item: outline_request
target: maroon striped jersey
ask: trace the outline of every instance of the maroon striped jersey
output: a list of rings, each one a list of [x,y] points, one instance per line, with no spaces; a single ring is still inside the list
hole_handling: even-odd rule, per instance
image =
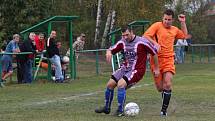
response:
[[[140,70],[145,71],[146,67],[147,55],[148,54],[154,55],[157,54],[158,48],[151,43],[145,37],[135,36],[133,40],[129,42],[122,38],[122,39],[118,41],[115,45],[109,48],[109,49],[113,55],[119,52],[122,52],[123,56],[123,63],[121,64],[121,68],[125,67],[126,68],[129,70]]]

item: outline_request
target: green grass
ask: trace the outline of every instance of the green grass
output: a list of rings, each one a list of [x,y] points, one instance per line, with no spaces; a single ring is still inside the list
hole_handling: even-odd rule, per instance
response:
[[[111,121],[109,120],[116,121],[214,121],[215,115],[215,70],[215,64],[185,64],[177,65],[177,73],[174,77],[173,84],[173,93],[168,112],[169,116],[165,118],[159,117],[161,102],[161,95],[156,91],[149,71],[141,82],[137,84],[138,87],[127,91],[127,102],[135,102],[140,106],[141,110],[139,115],[135,117],[115,117],[111,115],[101,115],[94,113],[94,109],[98,106],[103,104],[104,99],[103,96],[106,83],[110,76],[112,70],[108,66],[101,68],[102,72],[99,76],[96,76],[94,66],[96,65],[80,62],[78,75],[79,79],[70,81],[69,83],[61,84],[55,84],[50,82],[44,83],[34,83],[30,85],[22,84],[23,85],[13,84],[9,84],[4,88],[0,88],[0,121]],[[115,111],[117,103],[116,95],[115,95],[112,107],[112,112]],[[150,84],[146,86],[143,84]],[[85,70],[84,67],[88,67]]]

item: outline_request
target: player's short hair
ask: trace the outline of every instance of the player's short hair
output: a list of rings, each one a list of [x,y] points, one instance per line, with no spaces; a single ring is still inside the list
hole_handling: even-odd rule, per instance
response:
[[[124,25],[121,29],[122,34],[123,33],[126,32],[127,29],[130,33],[132,31],[131,27],[127,25],[125,27]]]
[[[164,11],[164,14],[168,15],[169,17],[171,14],[173,19],[174,17],[174,11],[170,9],[168,9]]]

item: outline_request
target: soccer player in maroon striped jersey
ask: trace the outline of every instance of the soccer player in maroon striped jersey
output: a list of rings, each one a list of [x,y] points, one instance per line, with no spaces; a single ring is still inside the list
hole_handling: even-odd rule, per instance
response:
[[[118,52],[122,51],[124,56],[124,61],[119,69],[114,72],[111,76],[110,80],[108,81],[106,90],[105,91],[105,106],[97,109],[94,111],[97,113],[102,113],[109,114],[110,112],[111,107],[111,103],[113,99],[114,92],[114,88],[117,87],[118,88],[118,92],[117,96],[118,100],[118,108],[115,114],[117,116],[123,116],[124,114],[124,107],[126,96],[126,89],[127,89],[135,84],[139,81],[141,80],[145,73],[146,67],[147,54],[149,54],[153,55],[156,64],[156,68],[154,71],[155,76],[159,75],[159,72],[157,54],[158,48],[151,43],[146,38],[137,36],[133,34],[132,30],[127,26],[121,29],[122,35],[122,39],[117,42],[114,46],[109,48],[106,52],[106,58],[108,62],[110,62],[112,57],[112,55],[116,54]]]

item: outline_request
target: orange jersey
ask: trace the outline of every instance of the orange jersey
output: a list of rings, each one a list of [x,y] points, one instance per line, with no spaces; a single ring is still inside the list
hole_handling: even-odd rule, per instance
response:
[[[153,40],[157,42],[160,45],[161,49],[158,53],[158,57],[169,57],[174,56],[174,49],[173,47],[175,38],[176,39],[183,39],[185,38],[185,34],[181,30],[174,26],[172,26],[169,28],[165,28],[162,23],[163,22],[157,22],[153,24],[152,24],[144,34],[145,37],[149,38],[153,38]]]

